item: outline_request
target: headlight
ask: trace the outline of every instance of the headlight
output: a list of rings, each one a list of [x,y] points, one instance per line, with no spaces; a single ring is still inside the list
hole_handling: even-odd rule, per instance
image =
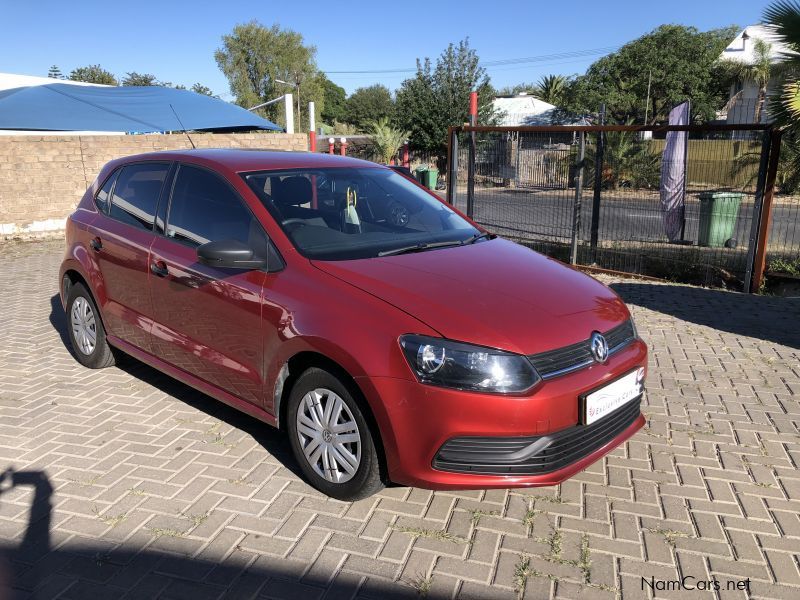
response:
[[[530,362],[524,356],[504,351],[451,341],[440,338],[432,338],[414,335],[405,335],[400,338],[401,347],[413,371],[420,382],[446,387],[465,390],[506,393],[521,392],[530,388],[541,379]]]

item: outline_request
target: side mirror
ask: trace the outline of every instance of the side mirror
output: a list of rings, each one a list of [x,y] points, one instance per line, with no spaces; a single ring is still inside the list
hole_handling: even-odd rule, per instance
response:
[[[201,264],[221,268],[251,270],[264,268],[268,265],[266,257],[257,257],[253,248],[236,240],[220,240],[206,243],[197,248],[198,259]]]

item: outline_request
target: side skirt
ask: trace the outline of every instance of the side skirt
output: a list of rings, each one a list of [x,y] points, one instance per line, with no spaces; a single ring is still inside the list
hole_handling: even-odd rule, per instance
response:
[[[213,398],[274,427],[277,427],[277,418],[268,412],[217,387],[187,372],[177,368],[113,335],[106,338],[110,344],[137,359]]]

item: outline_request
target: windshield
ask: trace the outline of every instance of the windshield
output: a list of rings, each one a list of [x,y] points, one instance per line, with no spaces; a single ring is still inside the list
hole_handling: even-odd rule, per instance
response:
[[[320,260],[339,260],[374,257],[411,246],[419,246],[420,251],[427,245],[466,242],[480,233],[471,224],[403,176],[388,169],[367,168],[338,168],[258,172],[242,174],[245,180],[304,256]]]

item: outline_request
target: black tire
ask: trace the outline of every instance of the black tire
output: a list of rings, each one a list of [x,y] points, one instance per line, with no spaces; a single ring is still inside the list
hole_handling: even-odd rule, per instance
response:
[[[376,436],[365,417],[361,407],[345,384],[337,377],[327,371],[317,368],[310,368],[303,373],[294,385],[288,400],[286,415],[287,428],[293,453],[304,474],[311,485],[328,496],[345,501],[354,501],[368,497],[381,490],[384,486],[379,459],[375,444]],[[306,395],[319,389],[328,390],[338,396],[346,407],[351,416],[358,428],[357,434],[360,438],[360,461],[351,479],[341,482],[330,481],[319,475],[304,453],[301,439],[302,435],[298,430],[298,413]]]
[[[115,364],[115,358],[111,348],[107,342],[104,328],[100,315],[93,297],[82,283],[75,283],[69,289],[66,304],[67,330],[75,358],[86,367],[96,369],[108,367]],[[94,318],[93,323],[95,338],[93,349],[88,353],[76,337],[73,325],[73,312],[76,302],[87,304]]]

